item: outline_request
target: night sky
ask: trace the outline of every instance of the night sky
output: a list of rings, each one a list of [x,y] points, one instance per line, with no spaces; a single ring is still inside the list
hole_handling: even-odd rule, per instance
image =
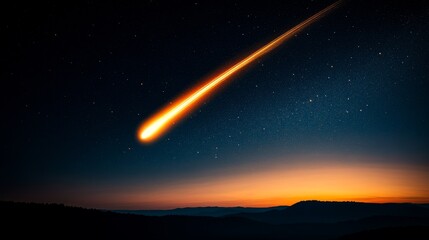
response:
[[[199,2],[141,1],[116,4],[92,1],[61,3],[57,1],[46,2],[16,3],[3,7],[1,24],[2,40],[2,156],[0,162],[0,200],[54,202],[87,207],[115,209],[121,208],[146,209],[192,206],[259,206],[288,205],[305,199],[367,201],[372,202],[429,202],[429,4],[424,1],[398,2],[348,1],[231,79],[202,104],[152,144],[141,144],[136,136],[140,124],[177,97],[219,70],[223,69],[327,6],[334,1],[221,1]]]

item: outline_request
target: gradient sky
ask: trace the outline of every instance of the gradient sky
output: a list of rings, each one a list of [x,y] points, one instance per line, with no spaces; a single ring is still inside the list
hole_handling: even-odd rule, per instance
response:
[[[429,57],[429,7],[427,3],[376,3],[369,1],[346,1],[341,7],[304,30],[230,81],[200,107],[153,144],[145,145],[138,142],[136,132],[141,122],[201,80],[264,44],[334,1],[280,1],[276,3],[236,1],[210,3],[197,1],[174,3],[167,1],[113,4],[90,1],[66,4],[52,2],[8,5],[1,24],[6,43],[2,47],[3,108],[0,171],[0,200],[57,202],[86,207],[105,208],[160,209],[189,206],[256,206],[289,205],[305,199],[366,201],[371,202],[429,202],[429,75],[427,69]]]

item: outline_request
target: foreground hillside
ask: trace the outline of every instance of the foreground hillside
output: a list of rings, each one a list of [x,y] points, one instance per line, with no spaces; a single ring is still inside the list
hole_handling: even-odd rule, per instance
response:
[[[52,204],[47,205],[5,202],[1,202],[0,207],[3,235],[11,234],[13,239],[29,238],[36,239],[164,239],[336,239],[342,237],[346,239],[355,239],[362,235],[367,239],[373,235],[378,237],[392,233],[407,236],[411,239],[419,239],[413,234],[417,231],[429,240],[429,215],[424,208],[415,205],[422,213],[417,217],[413,212],[407,217],[408,213],[368,216],[363,218],[336,222],[322,222],[302,223],[274,224],[253,220],[243,217],[206,217],[184,216],[170,216],[158,217],[116,213],[105,211],[85,209]],[[332,207],[330,211],[335,211]],[[280,212],[285,210],[276,210]]]

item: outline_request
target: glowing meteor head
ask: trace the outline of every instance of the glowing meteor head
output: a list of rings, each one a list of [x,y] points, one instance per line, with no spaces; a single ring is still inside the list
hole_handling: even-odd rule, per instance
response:
[[[156,129],[152,126],[146,129],[143,129],[140,134],[140,139],[144,141],[148,139],[149,139],[150,136],[154,133]]]
[[[142,124],[138,132],[138,139],[142,142],[147,143],[151,142],[160,136],[190,111],[197,106],[199,102],[203,99],[204,92],[199,87],[197,90],[193,90],[179,98],[170,105],[166,106],[165,108]]]
[[[141,126],[139,131],[138,132],[138,136],[139,140],[146,143],[150,142],[162,133],[160,132],[166,130],[164,129],[163,129],[166,122],[162,117],[158,118],[155,118],[147,123]]]
[[[161,131],[163,131],[164,126],[166,123],[165,118],[164,120],[161,116],[160,118],[156,118],[146,124],[142,125],[138,133],[138,137],[140,141],[145,142],[149,142],[154,139],[161,134]]]

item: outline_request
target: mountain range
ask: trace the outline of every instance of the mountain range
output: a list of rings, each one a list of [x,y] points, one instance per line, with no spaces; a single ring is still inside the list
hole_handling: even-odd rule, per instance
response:
[[[429,239],[429,208],[415,204],[382,204],[347,202],[331,202],[305,201],[286,207],[251,210],[244,208],[244,212],[236,213],[237,208],[219,211],[225,213],[229,211],[234,213],[217,217],[203,216],[182,216],[178,215],[156,216],[150,216],[91,209],[86,209],[55,204],[38,204],[6,202],[0,202],[0,216],[2,223],[2,233],[13,238],[74,239],[221,239],[362,239],[371,239],[398,236],[408,239]],[[198,208],[200,213],[207,212],[207,208]],[[186,213],[193,212],[187,208]]]
[[[269,211],[282,210],[288,207],[286,206],[278,206],[274,207],[262,208],[240,207],[195,207],[179,208],[168,210],[114,210],[114,212],[122,213],[135,214],[149,216],[167,216],[171,215],[182,216],[202,216],[219,217],[231,215],[235,214],[248,213],[261,213]]]

